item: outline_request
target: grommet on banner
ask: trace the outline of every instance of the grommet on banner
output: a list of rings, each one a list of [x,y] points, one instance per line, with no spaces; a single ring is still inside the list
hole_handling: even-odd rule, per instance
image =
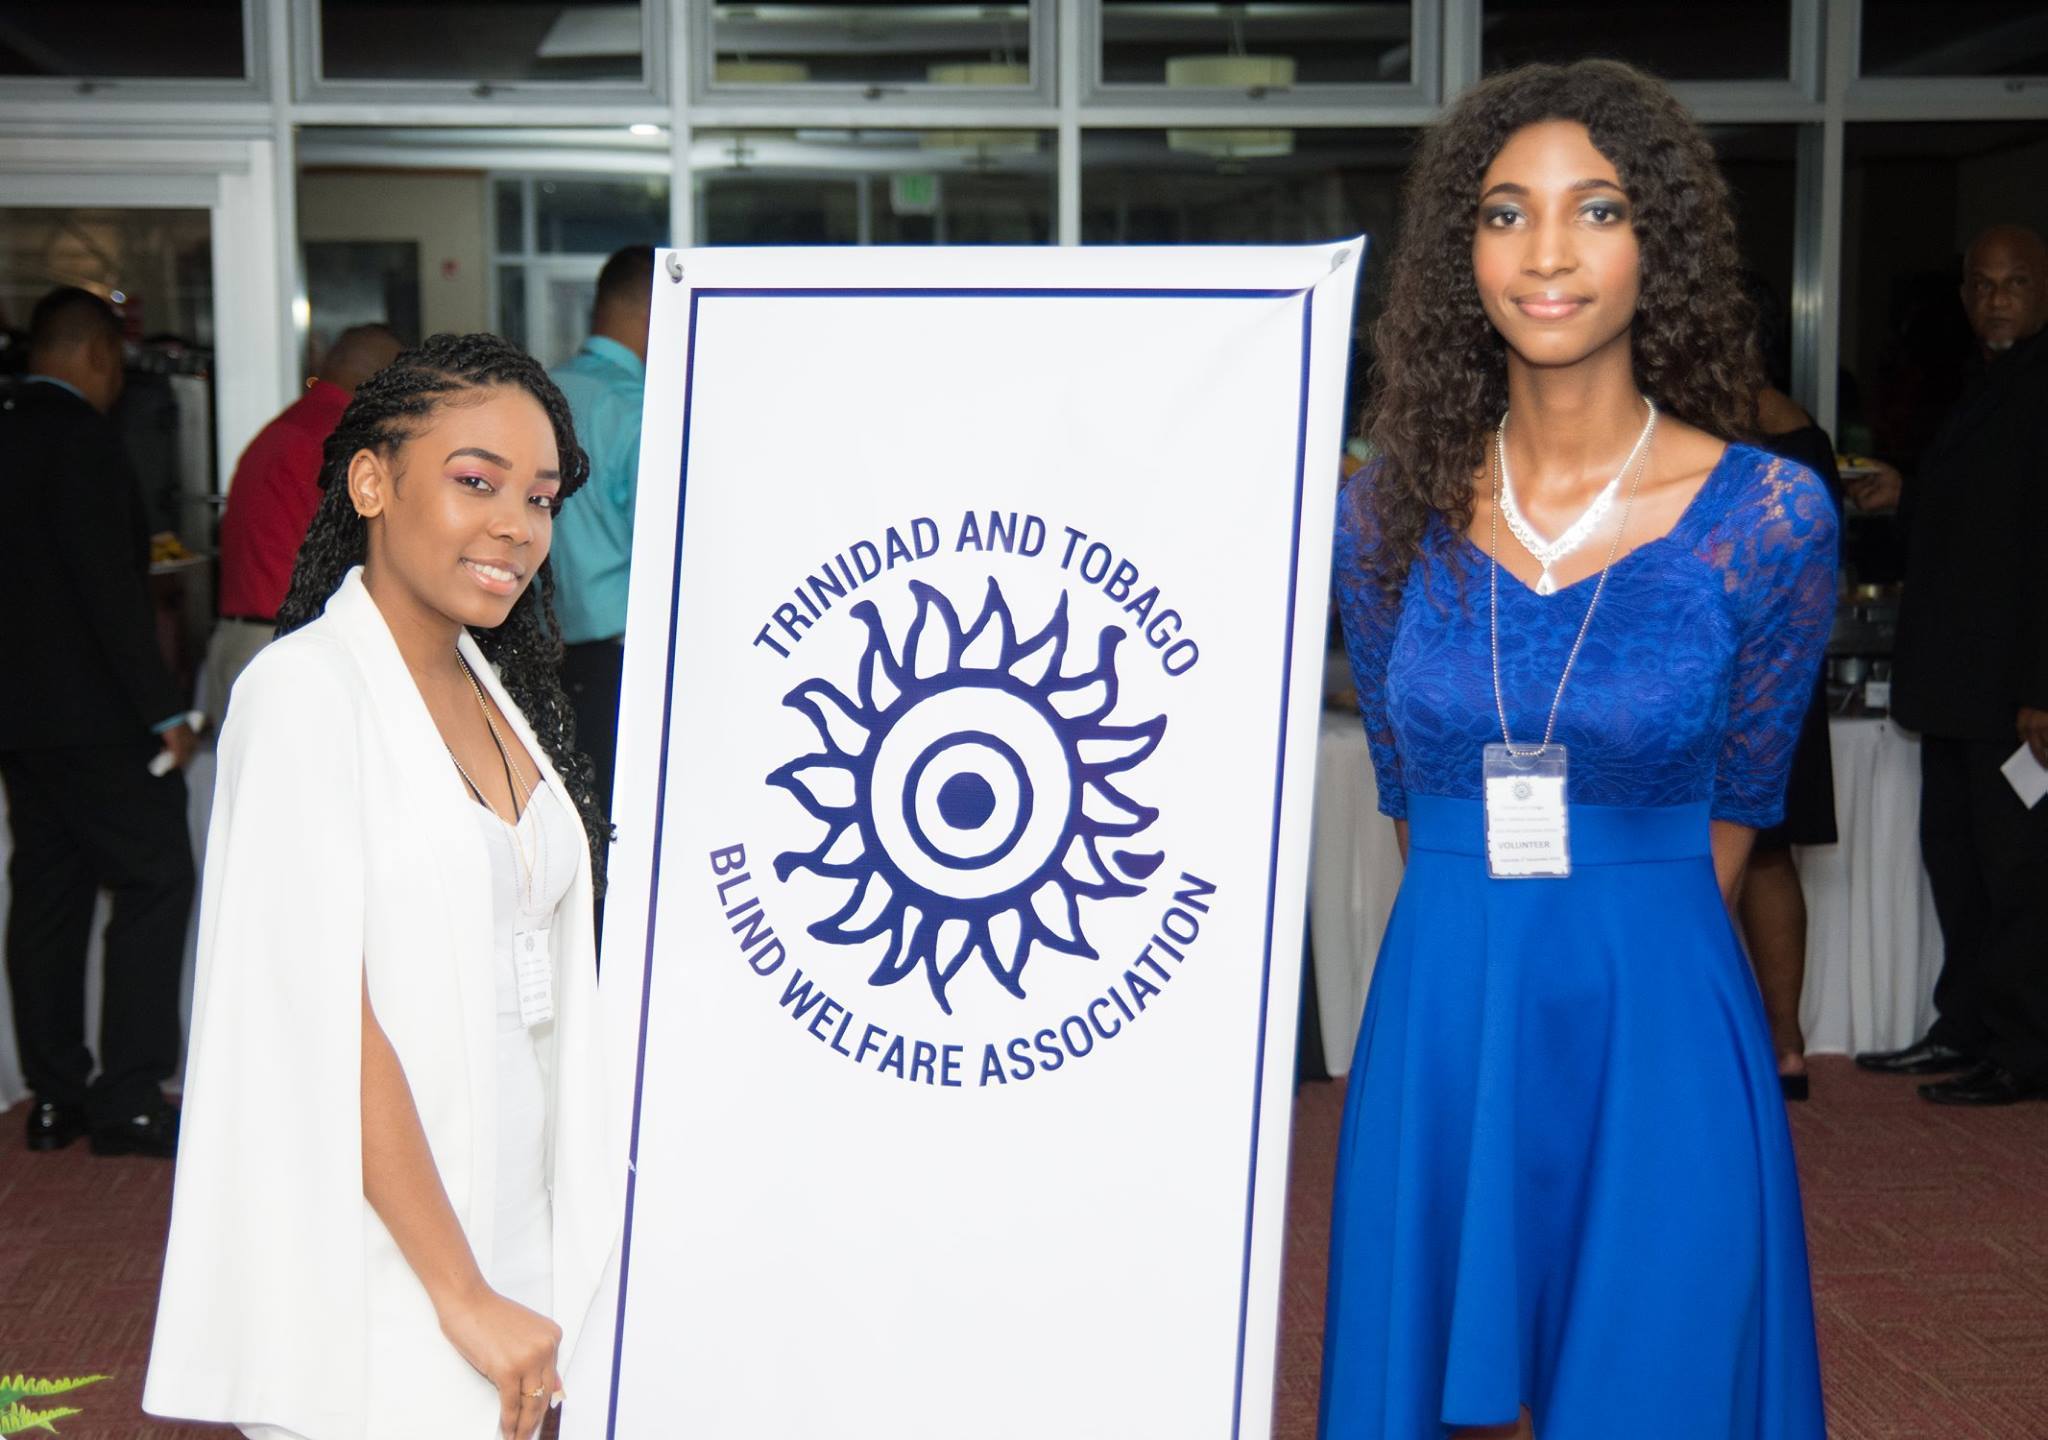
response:
[[[681,283],[684,278],[684,270],[679,254],[672,252],[666,257],[666,270],[671,281],[675,283]]]
[[[1334,273],[1350,260],[1351,253],[1348,248],[1338,250],[1333,254],[1330,268],[1330,272]]]

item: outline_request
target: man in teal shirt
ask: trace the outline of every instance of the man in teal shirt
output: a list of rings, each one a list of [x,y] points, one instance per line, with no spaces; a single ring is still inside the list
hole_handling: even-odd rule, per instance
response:
[[[563,512],[555,528],[551,555],[555,580],[555,607],[566,645],[561,677],[575,712],[578,742],[594,762],[600,797],[608,815],[611,811],[620,689],[654,261],[653,247],[636,245],[613,253],[599,274],[589,337],[575,356],[551,373],[572,410],[577,436],[591,462],[588,483]]]

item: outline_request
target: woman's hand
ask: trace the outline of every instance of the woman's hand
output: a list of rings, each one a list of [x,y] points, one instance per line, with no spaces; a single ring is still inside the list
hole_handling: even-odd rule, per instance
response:
[[[441,1317],[443,1333],[463,1358],[496,1387],[501,1400],[500,1440],[532,1440],[550,1407],[560,1401],[562,1390],[557,1364],[562,1330],[553,1321],[485,1287],[449,1307]]]

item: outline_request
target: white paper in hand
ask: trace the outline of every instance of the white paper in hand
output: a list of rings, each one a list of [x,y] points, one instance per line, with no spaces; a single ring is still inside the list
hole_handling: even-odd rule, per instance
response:
[[[2001,765],[2001,771],[2023,803],[2030,808],[2038,804],[2048,792],[2048,767],[2044,767],[2033,755],[2029,747],[2023,744]]]

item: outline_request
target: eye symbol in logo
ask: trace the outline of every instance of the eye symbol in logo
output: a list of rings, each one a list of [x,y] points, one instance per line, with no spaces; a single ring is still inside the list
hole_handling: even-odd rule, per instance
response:
[[[1532,785],[1527,780],[1518,780],[1514,783],[1513,790],[1514,798],[1519,801],[1526,801],[1531,798],[1533,791]]]
[[[1099,842],[1139,834],[1159,813],[1126,797],[1108,778],[1139,764],[1156,748],[1167,727],[1163,714],[1134,725],[1107,724],[1119,696],[1113,657],[1126,632],[1105,626],[1089,668],[1067,675],[1067,597],[1039,633],[1020,641],[1000,587],[991,578],[980,616],[966,629],[944,594],[913,581],[917,612],[898,650],[871,601],[850,609],[869,631],[855,698],[819,678],[804,682],[784,698],[813,722],[825,749],[793,760],[768,776],[829,828],[813,850],[784,852],[774,863],[781,880],[799,869],[855,882],[842,909],[809,927],[811,937],[839,946],[883,941],[870,984],[890,985],[921,969],[941,1010],[952,1013],[946,987],[975,954],[1004,989],[1021,999],[1024,968],[1036,946],[1088,958],[1098,956],[1082,931],[1078,900],[1133,896],[1164,857],[1117,850],[1106,865]]]

